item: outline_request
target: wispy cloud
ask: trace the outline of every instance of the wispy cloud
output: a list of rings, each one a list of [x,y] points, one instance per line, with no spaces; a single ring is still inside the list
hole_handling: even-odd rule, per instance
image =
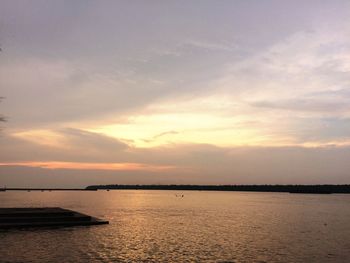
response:
[[[170,169],[174,169],[177,167],[171,166],[151,165],[147,164],[135,163],[88,163],[66,162],[59,162],[53,161],[51,162],[16,162],[0,163],[0,166],[15,166],[28,167],[48,169],[58,169],[81,170],[104,170],[127,171],[145,171],[143,172],[152,171],[154,172],[158,171],[162,171]]]

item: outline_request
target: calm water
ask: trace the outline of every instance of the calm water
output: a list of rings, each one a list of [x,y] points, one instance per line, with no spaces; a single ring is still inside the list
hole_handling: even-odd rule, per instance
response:
[[[121,191],[73,192],[10,192],[0,193],[0,207],[21,206],[59,206],[83,212],[110,220],[110,225],[51,229],[0,231],[0,262],[177,262],[350,262],[350,195],[297,195],[282,193],[210,192],[192,191],[139,191],[119,190]]]

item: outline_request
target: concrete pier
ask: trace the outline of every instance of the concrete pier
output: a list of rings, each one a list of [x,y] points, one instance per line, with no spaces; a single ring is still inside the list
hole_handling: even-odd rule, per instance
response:
[[[47,207],[45,208],[0,208],[0,229],[18,228],[37,227],[45,227],[68,226],[79,226],[107,224],[110,222],[96,218],[74,211],[57,207]]]

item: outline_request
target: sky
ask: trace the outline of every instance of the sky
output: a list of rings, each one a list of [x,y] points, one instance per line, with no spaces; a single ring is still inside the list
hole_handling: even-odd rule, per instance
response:
[[[0,187],[81,187],[94,184],[350,184],[350,2],[346,0],[288,1],[275,0],[185,1],[106,1],[1,0],[0,13],[0,96],[5,98],[0,102],[0,111],[8,120],[0,125]]]

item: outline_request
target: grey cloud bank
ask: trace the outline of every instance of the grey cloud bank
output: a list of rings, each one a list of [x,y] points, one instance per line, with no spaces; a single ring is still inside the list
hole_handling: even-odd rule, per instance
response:
[[[209,89],[214,93],[217,87],[208,87],[208,83],[215,83],[215,79],[220,79],[228,64],[241,63],[279,43],[299,32],[307,32],[322,28],[336,29],[339,34],[345,34],[344,29],[337,29],[339,24],[346,24],[348,1],[313,1],[295,3],[276,1],[254,1],[250,3],[243,1],[203,1],[200,5],[191,1],[167,3],[156,2],[150,3],[119,1],[100,1],[96,2],[76,1],[35,1],[31,2],[15,1],[3,1],[1,11],[1,32],[0,39],[3,49],[1,56],[1,74],[0,78],[3,95],[7,97],[5,112],[16,125],[26,125],[30,122],[38,124],[76,120],[80,118],[90,118],[97,119],[101,116],[142,107],[160,98],[185,94],[198,94],[198,90]],[[238,78],[251,78],[244,89],[258,86],[264,79],[256,79],[259,74],[271,79],[295,78],[286,72],[287,68],[277,65],[289,60],[296,55],[305,56],[308,48],[303,53],[299,52],[309,40],[300,39],[295,49],[275,51],[274,60],[263,64],[256,60],[246,69],[252,72],[243,76],[241,72]],[[323,48],[322,54],[327,57],[329,53],[339,52],[339,48],[333,49],[338,43],[326,40],[329,45]],[[233,77],[237,84],[231,84],[230,93],[239,92],[240,81]],[[267,69],[275,65],[277,70],[273,76]],[[345,74],[343,86],[349,81]],[[266,68],[262,73],[258,66]],[[343,49],[348,49],[348,40]],[[174,53],[179,56],[166,55]]]
[[[210,145],[182,145],[143,149],[132,148],[117,140],[96,134],[73,130],[64,130],[64,137],[69,140],[66,145],[58,146],[44,146],[17,139],[3,138],[2,150],[0,154],[0,159],[9,165],[0,166],[0,174],[4,185],[15,187],[27,186],[38,187],[50,187],[54,186],[67,187],[79,187],[95,183],[162,183],[223,184],[296,184],[339,183],[348,183],[350,147],[337,147],[333,146],[312,148],[294,147],[218,147]],[[37,161],[43,162],[52,160],[65,162],[87,163],[91,162],[120,163],[126,162],[174,166],[175,169],[155,172],[139,171],[86,170],[32,168],[24,166],[11,165],[10,162]]]

